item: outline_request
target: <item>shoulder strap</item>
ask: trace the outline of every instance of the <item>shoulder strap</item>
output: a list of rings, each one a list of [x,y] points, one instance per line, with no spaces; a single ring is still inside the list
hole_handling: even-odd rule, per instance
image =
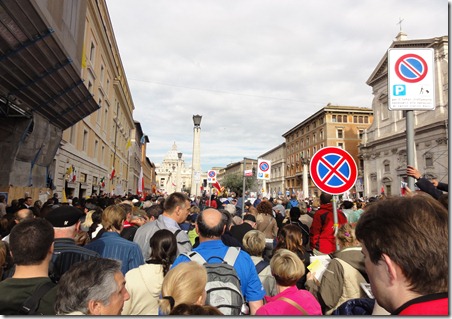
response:
[[[256,270],[258,274],[264,270],[262,269],[265,269],[269,264],[269,262],[263,259],[264,260],[262,260],[258,263],[255,265]]]
[[[184,255],[188,258],[193,261],[195,261],[202,265],[206,263],[206,261],[200,254],[195,251],[191,251],[193,252],[183,253],[181,254]]]
[[[304,309],[302,306],[298,304],[294,301],[288,298],[284,297],[281,297],[276,300],[281,300],[286,302],[297,308],[303,315],[309,315]]]
[[[226,254],[223,259],[226,262],[230,265],[233,266],[239,254],[240,250],[240,248],[238,247],[231,247],[233,246],[229,247]]]
[[[37,287],[31,296],[26,299],[23,303],[19,309],[19,314],[26,315],[30,314],[31,315],[37,314],[36,313],[37,309],[38,309],[41,298],[51,289],[56,285],[54,283],[50,281],[42,284]]]

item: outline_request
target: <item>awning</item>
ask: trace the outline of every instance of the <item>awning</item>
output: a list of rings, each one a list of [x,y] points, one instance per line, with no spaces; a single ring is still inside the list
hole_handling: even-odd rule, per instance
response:
[[[73,125],[99,108],[92,95],[83,83],[79,71],[61,45],[51,27],[47,25],[33,6],[30,1],[12,0],[0,0],[0,117],[31,117],[34,112],[38,113],[48,119],[50,123],[64,130]]]

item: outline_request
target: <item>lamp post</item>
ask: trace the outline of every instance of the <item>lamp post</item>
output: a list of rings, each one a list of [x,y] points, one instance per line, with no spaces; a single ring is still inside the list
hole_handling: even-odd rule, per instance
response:
[[[176,186],[177,181],[177,175],[176,178],[176,182],[174,179],[175,171],[176,167],[174,163],[172,165],[171,184],[172,183],[171,187],[172,185],[173,192],[176,192],[177,184]],[[175,181],[176,183],[174,183]]]
[[[181,189],[181,164],[182,152],[178,152],[177,155],[178,155],[177,172],[177,179],[176,183],[177,187],[176,191],[179,192],[183,191]]]
[[[304,198],[309,198],[308,178],[308,166],[310,162],[310,159],[308,158],[301,157],[301,161],[303,165],[303,182],[302,180],[303,186],[303,192]]]
[[[202,116],[200,115],[193,115],[193,121],[194,125],[193,134],[193,144],[192,163],[191,186],[191,194],[197,196],[198,192],[198,185],[200,181],[201,166],[200,161],[200,139],[201,127],[200,127]]]

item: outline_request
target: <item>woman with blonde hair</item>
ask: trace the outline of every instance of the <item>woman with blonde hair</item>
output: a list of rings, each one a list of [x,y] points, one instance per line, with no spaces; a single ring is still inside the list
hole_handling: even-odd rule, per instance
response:
[[[313,295],[307,290],[299,290],[296,285],[297,281],[305,274],[305,268],[302,262],[296,254],[286,249],[279,249],[274,254],[270,262],[270,265],[273,276],[275,277],[278,294],[272,297],[265,295],[266,304],[261,307],[256,311],[256,315],[308,315],[320,315],[322,314],[320,305]]]
[[[163,281],[161,294],[162,296],[159,302],[159,312],[164,315],[168,315],[174,307],[182,303],[204,305],[206,298],[206,293],[205,288],[207,281],[207,270],[201,265],[195,261],[191,261],[178,264],[167,273]]]
[[[315,277],[315,273],[309,273],[307,277],[306,287],[319,301],[322,306],[324,314],[330,314],[338,307],[347,300],[366,297],[366,294],[359,284],[368,282],[364,264],[364,258],[361,252],[361,247],[355,236],[355,230],[351,223],[346,223],[339,228],[336,237],[340,250],[332,253],[332,258],[319,282]]]

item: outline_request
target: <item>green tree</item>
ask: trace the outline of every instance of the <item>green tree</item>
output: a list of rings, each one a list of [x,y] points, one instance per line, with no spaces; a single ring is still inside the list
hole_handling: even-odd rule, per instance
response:
[[[235,192],[237,194],[242,194],[243,192],[243,177],[239,174],[234,174],[232,175],[228,175],[223,178],[222,185],[223,186],[231,192]],[[256,180],[254,176],[250,177],[245,177],[246,181],[246,191],[251,190],[255,188]]]

